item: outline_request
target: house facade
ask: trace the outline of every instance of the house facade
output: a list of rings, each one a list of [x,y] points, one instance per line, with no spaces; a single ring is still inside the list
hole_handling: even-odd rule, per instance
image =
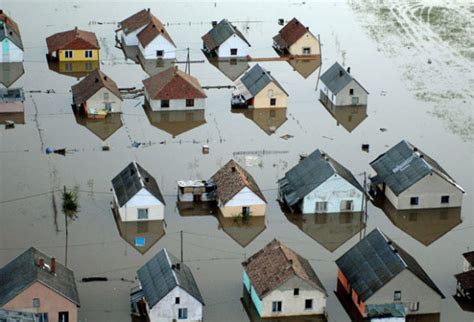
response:
[[[327,292],[314,271],[308,261],[281,243],[277,240],[273,240],[261,250],[242,263],[244,269],[243,276],[244,289],[249,295],[256,310],[261,318],[313,315],[321,315],[325,313]]]
[[[0,63],[4,63],[23,62],[23,57],[24,49],[20,32],[19,28],[16,22],[13,20],[0,9]]]
[[[123,222],[136,221],[164,220],[164,210],[165,202],[160,190],[156,181],[147,171],[134,161],[131,163],[112,180],[115,206]]]
[[[212,29],[202,37],[203,43],[203,52],[209,56],[216,56],[219,58],[229,59],[230,58],[245,57],[249,55],[249,50],[250,44],[241,32],[226,19],[222,19],[218,24],[214,25]]]
[[[75,26],[75,29],[54,34],[46,39],[48,50],[48,55],[50,59],[61,62],[90,61],[99,61],[99,53],[100,47],[96,35],[91,32],[80,30]]]
[[[461,207],[463,198],[464,191],[444,169],[434,160],[407,141],[403,140],[385,153],[381,155],[370,164],[377,174],[371,178],[372,184],[376,186],[386,197],[392,204],[398,210],[413,209],[444,208]]]
[[[308,156],[304,158],[301,162],[287,172],[284,177],[278,181],[279,189],[279,199],[293,211],[299,210],[303,214],[328,213],[351,212],[360,212],[364,211],[364,190],[352,173],[324,152],[318,149]]]
[[[320,55],[320,44],[318,38],[309,31],[309,27],[306,27],[295,18],[294,18],[285,25],[273,39],[274,43],[274,48],[280,53],[294,55]]]

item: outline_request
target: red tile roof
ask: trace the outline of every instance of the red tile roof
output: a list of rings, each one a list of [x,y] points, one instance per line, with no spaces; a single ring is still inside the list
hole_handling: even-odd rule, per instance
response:
[[[72,86],[72,91],[75,104],[80,105],[84,103],[91,97],[101,89],[106,88],[121,100],[122,100],[121,94],[115,82],[110,78],[102,72],[96,69],[92,72],[86,77],[77,84]]]
[[[308,261],[304,258],[277,240],[274,239],[262,249],[245,261],[242,265],[260,299],[267,294],[277,288],[292,277],[297,276],[325,294],[327,295],[327,292]]]
[[[7,26],[15,31],[19,34],[20,33],[19,28],[16,22],[3,12],[4,11],[0,9],[0,21],[3,21]]]
[[[96,36],[93,32],[89,32],[77,29],[77,26],[75,29],[64,32],[57,33],[51,36],[46,39],[49,54],[55,52],[58,50],[62,50],[95,49],[100,49]]]
[[[273,39],[279,46],[281,48],[287,48],[294,44],[298,40],[309,30],[295,18],[294,18],[286,24]]]
[[[123,30],[124,34],[128,34],[140,28],[145,26],[150,23],[152,15],[149,9],[144,9],[127,18],[119,23],[120,27],[119,31],[120,30]]]
[[[151,99],[161,100],[166,99],[187,99],[206,98],[207,96],[196,78],[192,76],[188,75],[177,69],[177,67],[170,67],[164,71],[143,81],[144,86]]]
[[[162,34],[164,38],[166,38],[175,48],[176,46],[161,21],[157,18],[152,15],[150,23],[141,31],[138,33],[137,37],[143,47],[145,47],[151,42],[158,36]]]

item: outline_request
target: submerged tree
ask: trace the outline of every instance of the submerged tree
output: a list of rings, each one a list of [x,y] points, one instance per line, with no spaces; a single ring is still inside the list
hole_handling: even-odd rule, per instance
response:
[[[64,185],[64,189],[62,197],[62,202],[63,200],[62,206],[63,212],[65,216],[65,232],[66,236],[65,247],[65,265],[67,268],[68,248],[68,219],[73,219],[73,220],[77,218],[77,213],[79,212],[79,208],[77,186],[74,191],[68,191]]]

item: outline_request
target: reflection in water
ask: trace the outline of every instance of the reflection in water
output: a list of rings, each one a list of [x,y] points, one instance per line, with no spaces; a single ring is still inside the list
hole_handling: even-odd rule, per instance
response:
[[[258,236],[266,229],[265,218],[264,216],[251,216],[248,218],[239,218],[241,217],[233,218],[223,217],[220,213],[217,217],[219,222],[219,229],[221,229],[235,241],[244,248],[248,245]]]
[[[24,109],[24,104],[25,98],[23,88],[12,88],[10,89],[0,89],[0,124],[9,122],[13,122],[17,124],[25,124]]]
[[[63,75],[73,77],[79,79],[86,76],[91,72],[97,69],[100,69],[99,61],[85,61],[65,62],[61,62],[48,60],[48,66],[50,70]]]
[[[321,65],[321,56],[318,56],[318,58],[313,60],[289,60],[288,63],[292,66],[295,71],[299,73],[302,77],[307,78],[317,70]]]
[[[123,239],[139,252],[143,255],[158,242],[165,234],[165,224],[163,220],[134,221],[132,222],[122,222],[118,213],[113,207],[112,212],[120,235]]]
[[[234,81],[239,78],[242,74],[250,68],[248,60],[242,59],[231,59],[225,60],[209,59],[208,57],[210,63],[218,69],[228,78],[232,81]]]
[[[149,76],[153,76],[160,73],[169,68],[175,66],[175,64],[176,60],[172,59],[161,59],[145,60],[140,58],[140,64],[142,68]]]
[[[245,117],[253,121],[268,135],[271,135],[276,132],[277,129],[287,121],[287,108],[252,108],[250,109],[232,109],[232,113],[239,113],[244,114]]]
[[[364,213],[360,212],[332,213],[322,213],[305,215],[298,213],[285,212],[285,215],[289,221],[298,227],[303,232],[313,239],[325,248],[331,252],[333,252],[358,233],[361,233],[361,239],[365,234],[366,222]]]
[[[215,202],[178,202],[176,203],[180,216],[185,217],[211,216],[215,216],[218,212],[217,206]]]
[[[87,128],[104,142],[107,139],[119,129],[123,125],[120,113],[112,113],[108,115],[103,119],[92,119],[88,118],[81,112],[73,108],[74,113],[75,117],[77,123]]]
[[[368,117],[367,112],[367,105],[349,106],[336,106],[331,103],[332,102],[324,103],[320,101],[326,109],[332,116],[337,122],[337,126],[341,125],[350,133],[361,123]]]
[[[23,62],[15,62],[13,63],[0,63],[0,83],[7,88],[9,87],[19,79],[24,73],[24,69]]]

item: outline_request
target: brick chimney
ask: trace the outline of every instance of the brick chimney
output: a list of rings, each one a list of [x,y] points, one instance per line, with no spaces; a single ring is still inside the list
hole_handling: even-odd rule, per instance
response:
[[[52,274],[56,274],[56,261],[55,257],[52,257],[50,263],[50,270]]]

